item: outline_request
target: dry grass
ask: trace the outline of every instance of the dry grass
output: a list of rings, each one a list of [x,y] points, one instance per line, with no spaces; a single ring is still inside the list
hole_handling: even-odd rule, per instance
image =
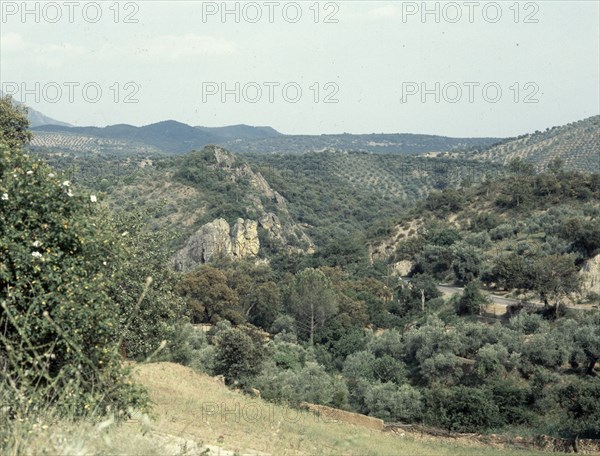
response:
[[[469,447],[463,444],[476,445],[465,441],[462,445],[446,442],[442,444],[429,440],[422,440],[407,436],[403,437],[336,422],[305,412],[274,405],[227,389],[211,378],[179,365],[168,363],[158,363],[139,366],[137,378],[150,389],[151,397],[155,404],[155,427],[167,433],[215,445],[244,454],[252,450],[273,455],[397,455],[512,455],[541,454],[534,452],[512,451],[505,449],[499,451],[479,446]]]
[[[108,421],[70,423],[49,418],[37,423],[24,423],[16,427],[12,446],[4,448],[2,454],[13,455],[162,455],[247,456],[321,455],[444,456],[456,455],[491,456],[513,456],[541,455],[539,452],[491,448],[467,439],[445,439],[414,434],[395,434],[376,431],[348,424],[333,422],[325,417],[318,417],[310,413],[271,404],[228,389],[213,379],[183,366],[171,363],[140,364],[136,369],[136,378],[149,388],[154,407],[151,423],[144,417],[117,426]]]

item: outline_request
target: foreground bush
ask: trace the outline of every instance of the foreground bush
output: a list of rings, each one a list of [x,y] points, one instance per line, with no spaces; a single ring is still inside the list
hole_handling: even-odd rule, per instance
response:
[[[95,216],[95,197],[78,194],[68,181],[61,179],[45,164],[33,160],[16,145],[0,140],[0,269],[0,388],[4,394],[3,403],[9,406],[11,415],[30,414],[52,402],[70,416],[94,411],[125,410],[131,405],[143,407],[146,403],[141,390],[132,385],[128,372],[121,365],[117,347],[118,309],[106,292],[109,280],[107,264],[117,243],[109,232],[102,230]],[[24,119],[16,117],[16,122],[27,123]],[[2,104],[0,111],[8,109]]]

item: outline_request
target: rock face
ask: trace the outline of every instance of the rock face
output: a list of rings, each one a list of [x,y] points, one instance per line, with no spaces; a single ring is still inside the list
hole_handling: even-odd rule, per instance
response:
[[[234,258],[242,258],[248,256],[256,256],[259,251],[260,244],[258,236],[258,222],[251,220],[246,220],[238,218],[231,232],[232,254]]]
[[[260,244],[258,236],[258,222],[251,220],[246,220],[239,218],[234,225],[232,231],[226,220],[218,219],[204,225],[193,235],[189,238],[185,245],[175,256],[173,260],[173,266],[175,270],[185,272],[193,269],[199,265],[208,262],[215,255],[222,255],[237,259],[258,255]]]
[[[584,296],[589,293],[595,293],[600,294],[600,255],[596,255],[596,256],[586,261],[579,274],[580,274],[582,281],[581,291]]]
[[[396,274],[402,277],[408,276],[413,268],[415,263],[409,260],[402,260],[404,261],[397,262],[393,264],[393,269]]]
[[[207,173],[212,173],[220,179],[227,181],[238,196],[236,202],[243,211],[242,217],[230,225],[224,220],[220,218],[206,224],[189,238],[184,248],[174,256],[174,268],[181,270],[189,270],[199,264],[208,262],[215,253],[221,253],[234,258],[240,258],[258,255],[259,249],[258,230],[264,242],[263,250],[276,252],[301,253],[314,253],[314,244],[306,232],[310,227],[295,222],[289,212],[285,198],[274,189],[260,172],[219,146],[206,146],[203,150],[207,162],[202,165]],[[198,210],[193,214],[185,214],[186,226],[197,223],[203,214],[203,210]],[[209,221],[205,219],[201,223]]]

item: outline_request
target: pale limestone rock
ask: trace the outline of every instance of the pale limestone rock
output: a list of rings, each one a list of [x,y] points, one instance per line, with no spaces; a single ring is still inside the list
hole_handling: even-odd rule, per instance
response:
[[[241,258],[258,255],[260,244],[258,236],[258,222],[251,220],[238,219],[231,232],[232,253],[234,257]]]
[[[277,215],[270,212],[264,214],[259,220],[260,225],[271,234],[273,238],[278,240],[282,240],[282,228],[281,223]]]
[[[191,270],[197,266],[209,262],[213,256],[218,254],[237,259],[258,255],[260,246],[258,235],[258,222],[251,220],[246,220],[239,218],[231,230],[229,224],[223,219],[218,219],[204,225],[187,241],[185,245],[175,256],[173,260],[174,269],[183,272]]]
[[[212,222],[205,224],[193,235],[188,240],[185,245],[175,256],[173,263],[176,270],[183,271],[188,271],[194,269],[197,265],[205,263],[209,261],[213,255],[217,254],[228,255],[232,255],[232,247],[229,224],[223,219],[217,219]]]
[[[404,260],[393,264],[393,269],[395,273],[402,277],[408,276],[414,266],[413,262],[409,260]]]
[[[600,254],[599,254],[585,262],[579,273],[581,277],[581,292],[584,297],[589,293],[596,293],[600,294]]]

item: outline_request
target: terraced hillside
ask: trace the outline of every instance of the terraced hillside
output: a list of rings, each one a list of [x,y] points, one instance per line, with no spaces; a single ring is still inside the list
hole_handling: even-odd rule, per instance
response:
[[[441,136],[417,134],[349,134],[300,135],[283,135],[275,137],[253,138],[245,141],[231,140],[220,144],[224,147],[236,153],[281,153],[290,154],[306,152],[318,152],[335,150],[348,151],[356,151],[386,154],[415,154],[433,152],[448,152],[468,148],[489,146],[497,142],[500,138],[454,138]]]
[[[35,135],[30,145],[34,149],[44,152],[49,151],[61,151],[71,154],[75,153],[96,154],[108,154],[128,155],[140,153],[159,153],[158,149],[150,145],[130,140],[110,138],[104,138],[91,135],[79,134],[66,132],[36,131]]]
[[[563,126],[550,128],[543,132],[537,132],[508,140],[489,148],[459,155],[465,157],[471,157],[478,160],[487,160],[502,164],[506,164],[515,158],[520,158],[535,165],[537,171],[543,171],[552,160],[558,158],[563,160],[567,169],[588,172],[600,172],[600,116],[595,116]]]
[[[275,170],[291,179],[304,177],[343,185],[355,190],[368,191],[381,197],[389,197],[410,202],[427,195],[431,190],[458,186],[468,183],[479,182],[487,178],[504,174],[505,170],[501,165],[484,164],[479,161],[415,156],[404,156],[392,154],[374,154],[362,152],[350,152],[331,151],[320,153],[311,153],[295,156],[281,154],[267,155],[245,155],[249,160],[257,164],[264,175],[271,176]]]

